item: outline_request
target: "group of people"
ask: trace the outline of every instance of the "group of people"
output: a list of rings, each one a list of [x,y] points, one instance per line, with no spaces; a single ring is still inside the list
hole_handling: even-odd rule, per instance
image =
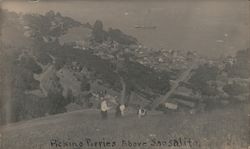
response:
[[[101,115],[102,119],[107,119],[108,117],[108,112],[111,108],[108,106],[107,99],[105,97],[101,97],[101,102],[100,107]],[[123,104],[118,104],[116,108],[115,116],[118,118],[119,117],[123,117],[125,113],[125,108],[127,107]],[[142,108],[144,107],[138,106],[137,112],[138,118],[140,118],[144,117],[147,113],[146,109]]]

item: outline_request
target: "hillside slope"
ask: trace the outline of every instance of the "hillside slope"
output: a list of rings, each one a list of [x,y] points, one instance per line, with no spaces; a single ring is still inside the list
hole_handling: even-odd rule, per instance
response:
[[[101,120],[98,110],[86,110],[78,111],[46,117],[24,122],[20,122],[3,127],[2,128],[2,144],[1,149],[44,149],[61,148],[54,145],[51,147],[51,141],[62,142],[62,147],[67,149],[86,148],[104,148],[103,146],[87,144],[86,139],[90,138],[92,142],[97,141],[105,142],[113,141],[117,144],[113,147],[105,147],[108,148],[117,148],[122,146],[124,148],[148,148],[152,149],[165,148],[171,148],[169,142],[167,145],[154,144],[152,140],[167,141],[181,138],[184,139],[192,139],[192,146],[184,145],[172,148],[190,148],[205,149],[209,148],[214,149],[246,149],[249,132],[247,132],[248,128],[248,114],[250,110],[249,105],[235,105],[235,106],[222,109],[218,109],[210,112],[193,115],[181,113],[169,114],[165,115],[153,112],[149,112],[149,115],[140,119],[137,118],[135,113],[128,114],[123,118],[117,119],[111,114],[108,120]],[[137,143],[138,144],[131,147],[128,146],[128,141]],[[143,146],[140,146],[137,142],[142,142],[147,143]],[[69,142],[78,144],[74,147],[69,145]],[[79,142],[83,142],[82,146],[79,146]]]

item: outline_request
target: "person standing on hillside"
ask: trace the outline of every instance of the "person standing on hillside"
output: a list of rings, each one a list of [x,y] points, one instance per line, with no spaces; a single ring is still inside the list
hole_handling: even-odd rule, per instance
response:
[[[138,118],[142,118],[142,117],[146,116],[147,112],[146,109],[145,109],[141,106],[140,105],[137,112]]]
[[[121,114],[121,116],[124,116],[125,110],[125,105],[123,104],[121,104],[119,108],[120,108]]]
[[[116,115],[115,113],[116,117],[120,117],[124,116],[125,106],[124,104],[118,104],[116,108]]]
[[[118,104],[116,108],[116,113],[115,114],[116,118],[122,117],[121,116],[121,112],[120,108],[121,104]]]
[[[108,117],[108,110],[111,108],[108,107],[106,98],[102,97],[101,98],[101,106],[100,107],[102,119],[107,119]]]

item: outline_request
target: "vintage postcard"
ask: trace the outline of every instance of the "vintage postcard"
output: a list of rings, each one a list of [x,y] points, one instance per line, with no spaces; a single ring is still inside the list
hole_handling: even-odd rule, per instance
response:
[[[246,0],[0,0],[0,149],[250,149],[250,11],[250,1]]]

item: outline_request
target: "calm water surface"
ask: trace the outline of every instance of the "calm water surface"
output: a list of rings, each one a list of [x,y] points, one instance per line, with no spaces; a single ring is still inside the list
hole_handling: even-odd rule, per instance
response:
[[[245,0],[204,0],[200,1],[196,0],[180,0],[176,1],[172,0],[167,1],[99,1],[58,1],[33,3],[27,2],[3,2],[2,7],[12,11],[27,13],[44,13],[50,10],[57,11],[66,16],[69,16],[84,23],[88,22],[93,23],[98,19],[103,21],[106,29],[107,27],[118,28],[127,33],[137,38],[140,42],[149,47],[182,50],[195,50],[204,55],[213,56],[219,56],[226,53],[229,54],[234,53],[235,51],[249,47],[248,43],[249,27],[249,3]],[[157,26],[157,29],[136,29],[134,25]]]

